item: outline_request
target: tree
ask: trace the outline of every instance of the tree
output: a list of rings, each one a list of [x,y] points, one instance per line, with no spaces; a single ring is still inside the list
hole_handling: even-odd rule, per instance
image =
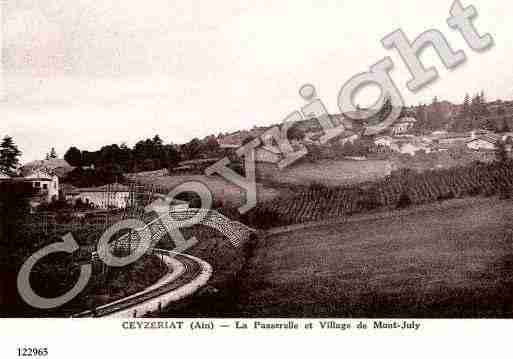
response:
[[[70,147],[66,153],[65,152],[64,159],[72,166],[73,166],[77,167],[82,166],[82,154],[80,150],[76,147]]]
[[[132,159],[132,153],[131,149],[127,146],[127,144],[123,142],[120,146],[119,149],[119,157],[118,159],[121,166],[125,171],[129,171],[130,169],[130,162]]]
[[[480,103],[484,105],[486,102],[484,91],[482,90],[479,96],[480,102]]]
[[[4,182],[0,184],[0,248],[4,253],[8,253],[10,256],[6,264],[15,266],[18,265],[19,254],[34,246],[33,239],[27,238],[27,236],[23,235],[24,231],[20,231],[20,224],[30,211],[29,199],[35,193],[31,183],[25,182]],[[26,258],[26,253],[20,257]]]
[[[506,119],[504,119],[502,128],[502,132],[510,132],[510,130],[511,130],[509,125]]]
[[[201,143],[199,139],[195,138],[189,142],[183,145],[182,145],[180,149],[183,156],[185,160],[191,160],[197,158],[201,151]]]
[[[51,159],[56,159],[58,157],[56,151],[54,147],[52,147],[48,156],[50,160]]]
[[[16,169],[19,163],[19,158],[22,154],[14,142],[13,138],[9,136],[5,136],[2,141],[0,145],[0,171],[8,174],[13,173]]]
[[[467,92],[464,99],[462,113],[463,117],[466,117],[470,115],[470,97],[468,93]]]
[[[170,168],[175,166],[181,161],[181,157],[180,153],[175,145],[171,144],[167,144],[169,145],[164,145],[164,152],[165,156],[164,157],[163,164],[166,168]]]
[[[122,156],[122,151],[117,144],[111,144],[113,145],[103,146],[99,152],[99,155],[96,161],[98,166],[104,166],[114,164],[119,164],[120,160]]]
[[[479,114],[479,110],[480,104],[479,106],[480,100],[480,99],[479,95],[475,95],[472,99],[470,108],[471,112],[470,110],[472,116],[476,116]]]
[[[485,96],[484,91],[481,91],[480,95],[479,93],[479,113],[481,116],[485,116],[489,115],[489,111],[487,106],[486,104],[486,100]]]
[[[218,142],[215,136],[209,136],[202,142],[204,142],[203,146],[203,150],[208,153],[209,156],[215,155],[215,154],[219,149],[220,147]]]
[[[495,153],[496,161],[500,163],[504,163],[506,162],[508,157],[507,154],[505,143],[502,141],[498,141],[497,145],[496,143],[496,148]]]
[[[154,146],[157,147],[161,147],[163,145],[163,141],[162,140],[158,134],[157,134],[153,137],[152,141]]]
[[[497,125],[497,123],[491,118],[487,118],[484,123],[483,126],[486,130],[493,131],[495,131],[494,132],[498,130]]]
[[[383,105],[376,115],[377,116],[373,116],[373,118],[369,120],[369,125],[377,125],[383,122],[390,114],[393,108],[391,99],[390,95],[386,94],[384,100]]]
[[[288,129],[287,134],[288,139],[291,140],[302,140],[305,138],[305,134],[301,129],[296,126],[292,126],[292,127]]]

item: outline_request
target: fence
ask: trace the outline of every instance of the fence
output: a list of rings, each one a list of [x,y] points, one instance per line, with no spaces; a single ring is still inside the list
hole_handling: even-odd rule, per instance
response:
[[[191,209],[181,212],[172,212],[162,215],[148,223],[144,227],[132,231],[109,243],[109,251],[122,251],[131,253],[137,249],[141,242],[150,242],[150,248],[153,247],[169,233],[184,227],[185,221],[189,221],[195,216],[201,215],[202,220],[197,223],[215,229],[224,235],[233,246],[238,247],[248,240],[255,230],[239,222],[231,220],[218,212],[213,210],[199,209]]]

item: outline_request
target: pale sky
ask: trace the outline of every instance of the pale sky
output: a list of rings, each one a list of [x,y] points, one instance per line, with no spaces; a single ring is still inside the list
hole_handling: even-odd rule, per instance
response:
[[[513,99],[513,42],[511,34],[512,3],[502,0],[463,0],[463,6],[474,5],[480,14],[474,23],[480,34],[491,33],[496,45],[484,53],[472,52],[460,35],[446,24],[452,1],[371,0],[343,1],[339,0],[247,1],[149,0],[140,2],[123,0],[3,0],[3,100],[0,104],[0,136],[11,134],[24,154],[22,161],[42,159],[53,145],[61,157],[72,144],[83,150],[97,150],[103,145],[125,142],[132,146],[137,140],[159,133],[166,142],[182,143],[196,137],[281,122],[289,114],[305,104],[297,92],[303,84],[312,83],[330,112],[337,113],[337,93],[347,80],[389,55],[396,64],[392,76],[407,103],[430,102],[433,96],[461,103],[465,93],[485,90],[488,99]],[[466,63],[448,72],[430,48],[421,56],[427,66],[435,65],[440,73],[440,80],[415,94],[409,92],[406,87],[409,74],[399,55],[381,46],[381,38],[400,27],[412,41],[424,31],[435,28],[443,32],[455,50],[462,49],[468,57]],[[371,104],[379,91],[368,89],[357,99],[362,105]]]

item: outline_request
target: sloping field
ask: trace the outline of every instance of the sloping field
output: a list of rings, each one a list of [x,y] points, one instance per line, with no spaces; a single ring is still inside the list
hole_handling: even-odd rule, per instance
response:
[[[392,167],[391,161],[383,160],[325,160],[314,163],[304,162],[292,165],[280,171],[276,165],[264,163],[257,164],[257,174],[260,178],[283,184],[308,185],[314,183],[321,183],[328,186],[337,186],[377,180],[390,174]]]
[[[161,176],[162,177],[138,175],[134,177],[140,182],[147,185],[152,185],[169,190],[185,182],[194,181],[200,182],[206,185],[210,190],[215,200],[221,201],[224,205],[237,206],[246,203],[246,195],[244,190],[233,183],[219,176],[191,175]],[[259,203],[273,199],[279,195],[279,191],[259,184],[257,186],[257,199]]]
[[[391,317],[435,317],[456,318],[479,317],[513,317],[513,203],[492,198],[460,199],[393,212],[388,216],[367,216],[344,223],[301,229],[271,236],[258,248],[246,271],[240,290],[238,316]]]

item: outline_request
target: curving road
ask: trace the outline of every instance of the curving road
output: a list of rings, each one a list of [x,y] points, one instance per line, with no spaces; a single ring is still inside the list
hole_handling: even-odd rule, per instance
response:
[[[198,258],[188,255],[154,248],[153,253],[156,255],[162,255],[164,261],[168,266],[169,272],[156,283],[140,292],[97,308],[93,311],[86,311],[73,316],[78,318],[83,317],[140,317],[146,314],[160,310],[170,303],[181,299],[193,293],[206,284],[212,273],[212,267],[206,262]]]
[[[169,268],[168,274],[153,285],[140,292],[97,308],[93,311],[85,311],[72,317],[139,317],[152,312],[158,312],[171,302],[179,300],[193,293],[206,284],[212,273],[212,268],[210,264],[200,259],[186,254],[158,249],[154,249],[153,254],[160,255]],[[197,209],[189,210],[182,212],[174,212],[162,215],[131,234],[127,234],[108,245],[112,248],[118,247],[131,249],[141,241],[148,241],[153,244],[158,243],[167,232],[181,228],[182,224],[193,216],[201,214],[203,219],[200,223],[213,228],[224,234],[233,246],[237,247],[243,244],[255,230],[237,221],[233,221],[214,210]]]

